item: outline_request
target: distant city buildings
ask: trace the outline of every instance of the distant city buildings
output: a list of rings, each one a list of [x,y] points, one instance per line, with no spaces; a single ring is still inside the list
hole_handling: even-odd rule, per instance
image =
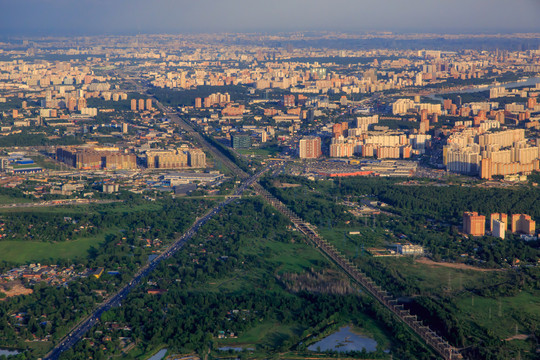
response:
[[[401,131],[381,130],[376,130],[379,119],[378,115],[357,117],[355,127],[349,128],[347,123],[337,123],[332,126],[332,131],[333,137],[330,144],[329,153],[330,157],[351,157],[355,155],[363,157],[374,157],[378,159],[408,159],[414,154],[420,154],[424,153],[431,140],[431,135],[425,134],[407,134]]]
[[[194,104],[195,108],[200,108],[204,106],[205,108],[209,108],[215,105],[223,105],[231,102],[231,98],[229,94],[227,93],[222,94],[220,93],[213,93],[208,96],[204,98],[205,99],[199,97],[195,98],[195,102]]]
[[[485,133],[478,129],[468,129],[454,134],[449,137],[443,152],[443,162],[449,171],[470,175],[476,175],[484,179],[489,179],[496,175],[505,175],[521,173],[529,173],[540,168],[540,149],[536,143],[532,145],[525,139],[525,129],[508,130],[492,133]]]
[[[110,170],[131,169],[137,169],[136,155],[122,152],[117,148],[113,147],[98,147],[90,148],[68,147],[58,147],[56,153],[56,158],[57,160],[77,169],[85,170],[106,169]]]
[[[406,115],[408,112],[413,111],[420,113],[423,110],[425,110],[427,114],[434,114],[441,115],[441,104],[423,103],[418,103],[413,100],[409,99],[400,99],[392,104],[392,113],[395,115]]]

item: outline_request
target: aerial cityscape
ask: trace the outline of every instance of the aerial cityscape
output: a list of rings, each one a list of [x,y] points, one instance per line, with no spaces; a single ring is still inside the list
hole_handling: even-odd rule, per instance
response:
[[[0,0],[0,121],[0,359],[135,359],[139,360],[278,359],[539,359],[540,347],[540,195],[540,4],[530,0],[424,1],[373,3],[339,0],[332,4],[321,0],[200,2],[171,1]]]

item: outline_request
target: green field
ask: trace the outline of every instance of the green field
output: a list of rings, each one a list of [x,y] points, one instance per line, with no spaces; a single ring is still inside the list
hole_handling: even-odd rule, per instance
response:
[[[93,205],[83,204],[78,205],[72,205],[50,206],[24,207],[14,207],[0,208],[0,213],[4,212],[11,213],[26,213],[30,212],[35,213],[47,213],[64,214],[67,216],[78,214],[86,214],[90,212],[93,212],[94,208],[88,208]]]
[[[266,263],[270,263],[276,273],[293,272],[300,272],[319,266],[315,265],[320,261],[324,261],[323,256],[311,246],[303,242],[294,244],[275,241],[264,239],[254,239],[251,247],[243,249],[242,253],[247,254],[263,255]]]
[[[474,322],[494,333],[494,335],[501,339],[505,339],[515,335],[517,325],[517,334],[527,334],[526,328],[536,327],[540,322],[540,289],[533,292],[522,292],[515,296],[509,297],[502,297],[498,299],[475,296],[471,295],[460,297],[457,301],[458,306],[463,315],[469,318]]]
[[[18,212],[53,213],[60,214],[65,214],[65,216],[71,216],[77,214],[86,214],[98,212],[118,213],[129,212],[133,212],[147,210],[157,210],[161,209],[160,204],[149,202],[136,205],[120,202],[115,202],[107,204],[75,204],[56,206],[21,207],[7,208],[0,208],[0,212],[7,212],[11,213]],[[23,201],[27,199],[20,199]]]
[[[379,258],[380,263],[392,270],[398,271],[402,276],[415,283],[421,289],[422,293],[438,294],[442,292],[449,293],[459,292],[465,289],[469,289],[482,287],[483,282],[492,276],[494,272],[484,272],[472,270],[458,269],[439,266],[435,266],[419,263],[414,261],[413,257],[392,257],[390,258]]]
[[[257,156],[261,156],[265,157],[274,156],[280,152],[280,148],[278,147],[271,147],[267,148],[259,148],[245,149],[241,149],[235,150],[239,153],[243,155],[252,156],[250,155]]]
[[[220,346],[250,347],[254,348],[258,344],[262,344],[274,348],[279,347],[284,341],[290,337],[299,335],[303,332],[305,328],[296,325],[285,325],[273,320],[266,320],[244,332],[238,338],[224,339],[217,340]]]
[[[202,286],[198,285],[197,290],[214,291],[235,291],[244,289],[252,286],[262,278],[269,272],[276,274],[291,273],[300,273],[312,269],[319,270],[326,261],[321,254],[312,247],[304,243],[284,243],[273,240],[256,238],[252,240],[252,246],[242,248],[240,252],[244,255],[260,255],[263,260],[256,268],[240,269],[239,267],[225,277],[215,278],[210,280]]]
[[[83,238],[75,240],[55,243],[26,241],[0,241],[0,261],[5,261],[13,263],[25,263],[33,261],[41,261],[51,259],[73,259],[81,257],[87,257],[89,248],[99,246],[104,240],[105,234],[103,233],[91,238]]]
[[[362,248],[365,249],[371,247],[383,247],[394,239],[390,238],[389,234],[380,228],[374,228],[367,226],[358,226],[346,228],[340,228],[334,227],[322,226],[318,228],[318,230],[322,237],[333,244],[340,251],[349,258],[353,257],[360,256],[362,252]],[[361,234],[350,235],[349,231],[359,231]],[[368,225],[374,220],[368,220]]]
[[[12,197],[8,195],[0,194],[0,204],[5,204],[24,203],[29,203],[33,201],[30,199],[24,198]]]

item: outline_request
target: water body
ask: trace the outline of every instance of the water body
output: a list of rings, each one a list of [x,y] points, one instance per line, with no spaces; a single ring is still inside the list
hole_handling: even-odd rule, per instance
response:
[[[0,349],[0,356],[7,356],[16,355],[20,353],[19,351],[13,350]]]
[[[333,351],[342,352],[361,351],[365,349],[366,352],[375,352],[377,349],[377,343],[374,339],[353,333],[350,327],[343,327],[337,332],[330,335],[316,343],[309,346],[307,350],[314,351]]]
[[[160,360],[164,358],[167,352],[167,349],[163,349],[161,350],[150,358],[147,360]]]
[[[489,90],[492,88],[497,87],[512,88],[530,86],[537,85],[535,84],[540,83],[540,77],[532,77],[525,81],[519,82],[513,82],[504,84],[496,85],[488,85],[475,88],[457,91],[446,91],[434,94],[428,95],[427,97],[434,100],[443,101],[441,95],[448,94],[458,94],[475,93]]]

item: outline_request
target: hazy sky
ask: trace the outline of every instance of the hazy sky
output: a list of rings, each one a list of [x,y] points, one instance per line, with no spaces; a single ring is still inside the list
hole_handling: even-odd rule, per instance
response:
[[[484,32],[540,32],[540,0],[0,0],[0,35],[52,35],[111,34],[213,32],[269,32],[315,30],[331,30],[355,32],[372,31],[473,33]]]

